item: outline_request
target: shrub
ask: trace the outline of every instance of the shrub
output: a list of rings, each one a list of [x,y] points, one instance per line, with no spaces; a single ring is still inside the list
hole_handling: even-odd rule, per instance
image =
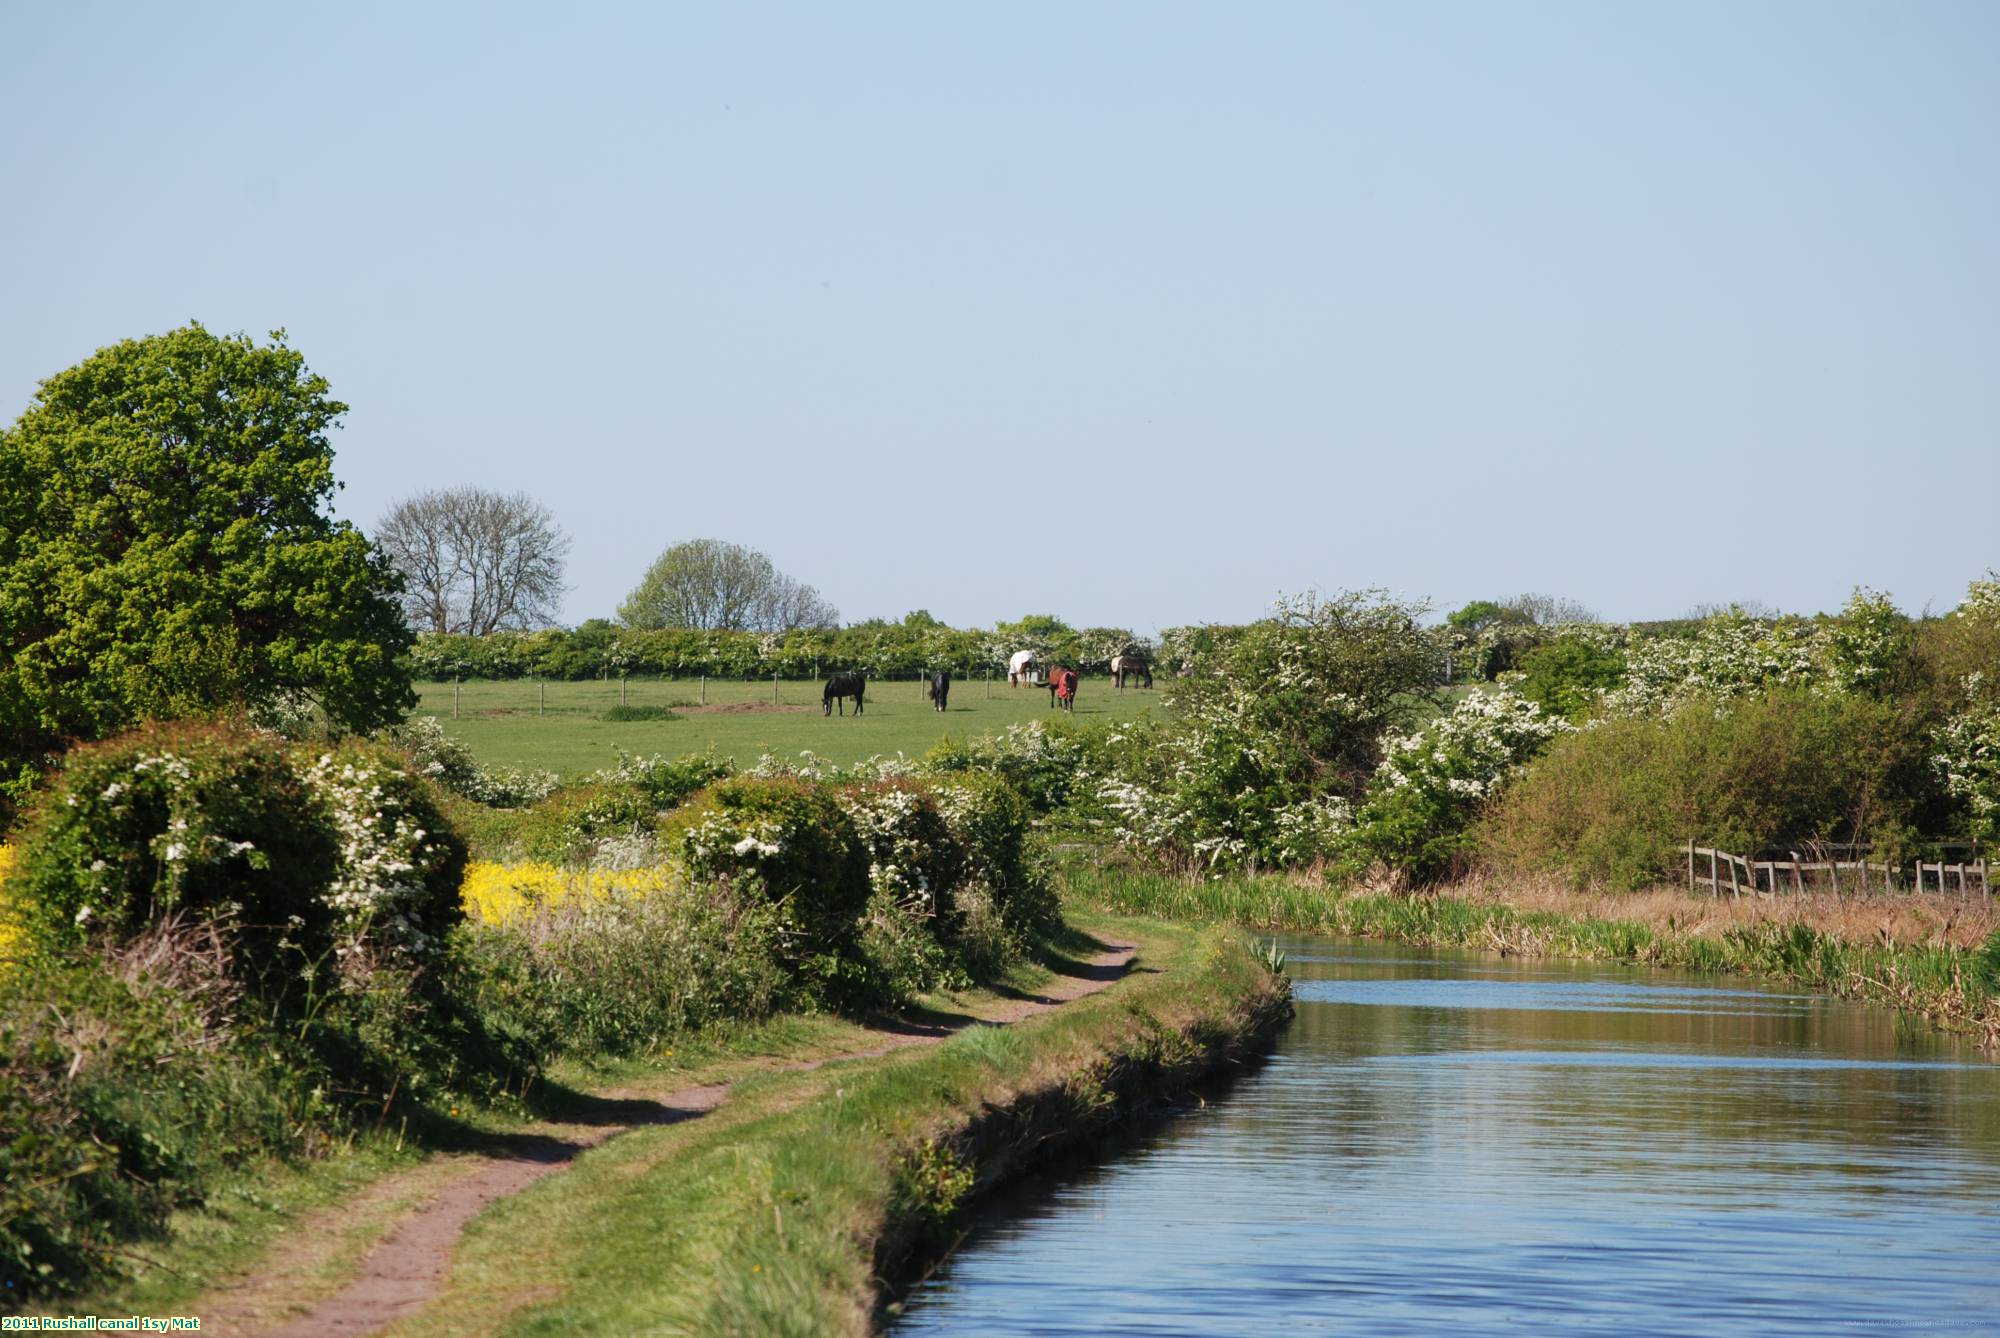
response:
[[[999,776],[1015,788],[1037,813],[1046,814],[1060,810],[1080,787],[1087,792],[1094,773],[1102,768],[1109,732],[1101,726],[1067,719],[1037,720],[1010,726],[1002,733],[977,736],[968,740],[941,739],[920,759],[923,769],[934,776],[981,770]]]
[[[1420,624],[1427,606],[1394,601],[1378,590],[1280,601],[1272,617],[1250,626],[1161,639],[1186,664],[1187,676],[1171,680],[1165,694],[1172,713],[1156,725],[1121,729],[1108,735],[1094,790],[1114,838],[1186,863],[1217,869],[1247,865],[1311,863],[1320,857],[1379,761],[1382,740],[1390,729],[1414,724],[1428,714],[1444,673],[1444,640]]]
[[[612,781],[596,781],[562,790],[532,809],[516,829],[515,837],[527,858],[567,866],[582,866],[608,856],[627,866],[650,861],[651,851],[647,838],[657,829],[657,806],[640,785]]]
[[[976,772],[941,778],[932,788],[936,806],[948,829],[966,853],[965,889],[984,896],[1007,931],[1024,939],[1057,924],[1061,910],[1048,874],[1034,854],[1031,842],[1033,811],[1017,791],[997,776]],[[962,892],[958,899],[962,910],[967,898]]]
[[[41,799],[26,831],[17,872],[8,887],[40,966],[52,967],[84,947],[115,955],[166,925],[183,923],[227,937],[224,969],[243,987],[246,1016],[304,1047],[297,1059],[344,1099],[380,1102],[385,1092],[415,1093],[465,1081],[478,1085],[493,1077],[480,1066],[507,1063],[452,1000],[443,942],[462,916],[457,899],[466,853],[423,782],[377,746],[352,744],[332,749],[289,749],[269,737],[224,726],[161,725],[76,751]]]
[[[941,940],[937,917],[879,889],[871,898],[863,916],[860,947],[890,998],[901,1001],[912,995],[934,990],[966,988],[972,981],[955,947]]]
[[[1977,839],[1989,841],[2000,839],[2000,705],[1983,699],[1981,674],[1968,675],[1967,705],[1947,719],[1936,732],[1931,763],[1948,796],[1959,806],[1966,833]]]
[[[1491,807],[1477,832],[1478,847],[1503,866],[1560,870],[1577,880],[1630,888],[1679,874],[1687,840],[1746,853],[1771,846],[1794,847],[1816,839],[1877,842],[1880,857],[1897,858],[1930,789],[1921,725],[1893,705],[1862,697],[1778,690],[1723,706],[1688,707],[1665,719],[1615,719],[1557,740]]]
[[[1469,693],[1453,710],[1413,732],[1391,737],[1346,845],[1364,864],[1377,860],[1419,882],[1430,882],[1454,869],[1469,846],[1467,830],[1480,807],[1502,780],[1565,728],[1560,720],[1545,716],[1538,705],[1506,690]]]
[[[868,848],[833,794],[806,781],[746,779],[727,780],[708,789],[669,819],[669,837],[694,878],[716,878],[749,886],[782,911],[785,927],[794,940],[793,956],[849,953],[871,891]]]
[[[939,925],[938,937],[949,939],[955,919],[954,891],[965,875],[968,855],[928,791],[907,782],[883,782],[846,788],[838,792],[837,800],[863,842],[869,858],[869,877],[873,893],[890,898],[913,914]]]
[[[1600,696],[1619,687],[1625,680],[1626,662],[1623,651],[1579,638],[1564,638],[1527,650],[1520,659],[1521,678],[1512,684],[1515,690],[1550,716],[1579,721],[1593,714]]]
[[[407,751],[412,770],[455,794],[495,808],[516,808],[540,802],[556,790],[559,778],[552,772],[486,768],[479,765],[466,745],[446,732],[436,717],[424,716],[412,719],[392,733],[392,740]]]
[[[628,887],[594,888],[497,924],[468,925],[459,941],[474,1007],[495,1034],[525,1038],[542,1051],[629,1053],[645,1050],[674,1034],[771,1014],[786,995],[786,974],[780,958],[781,917],[777,909],[728,885],[648,878]]]
[[[660,705],[619,705],[600,712],[600,719],[609,722],[667,722],[682,719],[681,715],[669,707]]]
[[[428,785],[403,767],[400,759],[376,747],[352,742],[313,755],[303,774],[307,787],[330,817],[338,840],[337,859],[324,898],[335,914],[338,949],[345,954],[366,952],[410,966],[435,955],[462,917],[459,896],[468,856],[463,842],[451,828]]]
[[[148,931],[111,959],[48,962],[35,972],[0,973],[0,1193],[0,1307],[10,1312],[31,1298],[71,1288],[99,1273],[126,1241],[162,1232],[173,1209],[198,1201],[214,1170],[255,1157],[303,1152],[322,1141],[333,1120],[310,1072],[289,1064],[268,1038],[236,1033],[226,1019],[231,988],[218,971],[227,955],[202,928],[177,919]]]
[[[228,726],[158,725],[73,751],[28,818],[10,891],[29,939],[46,952],[80,946],[91,938],[125,942],[172,912],[227,919],[237,928],[237,964],[268,998],[285,996],[302,972],[316,973],[329,963],[343,917],[327,896],[342,860],[342,842],[331,816],[279,741]]]
[[[675,809],[701,790],[733,774],[733,763],[709,754],[692,754],[670,760],[663,756],[628,757],[621,753],[617,765],[597,773],[593,780],[633,785],[645,794],[657,811]]]

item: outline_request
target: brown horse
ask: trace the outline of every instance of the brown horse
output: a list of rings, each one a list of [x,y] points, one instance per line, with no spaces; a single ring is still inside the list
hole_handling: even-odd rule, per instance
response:
[[[1154,685],[1148,661],[1141,656],[1125,654],[1113,657],[1109,664],[1114,687],[1121,690],[1125,688],[1127,678],[1136,676],[1141,679],[1144,687],[1150,690]]]
[[[1077,671],[1069,667],[1057,665],[1050,670],[1046,683],[1049,690],[1052,708],[1059,706],[1065,710],[1073,710],[1079,679]]]

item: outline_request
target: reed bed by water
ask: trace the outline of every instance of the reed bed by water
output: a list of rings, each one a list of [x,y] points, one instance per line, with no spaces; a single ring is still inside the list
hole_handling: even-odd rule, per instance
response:
[[[1945,909],[1915,907],[1863,909],[1858,901],[1842,909],[1772,900],[1758,913],[1739,904],[1724,914],[1713,901],[1677,906],[1662,896],[1642,897],[1624,915],[1620,898],[1562,900],[1544,888],[1527,906],[1513,904],[1504,887],[1480,882],[1461,895],[1396,895],[1286,877],[1199,879],[1078,864],[1067,870],[1066,892],[1076,902],[1114,913],[1470,948],[1511,955],[1620,960],[1700,971],[1758,974],[1845,997],[1881,1002],[1921,1015],[1940,1029],[1974,1034],[1988,1048],[2000,1047],[2000,934],[1990,933],[1974,946]],[[1922,938],[1900,939],[1890,931],[1899,927]]]

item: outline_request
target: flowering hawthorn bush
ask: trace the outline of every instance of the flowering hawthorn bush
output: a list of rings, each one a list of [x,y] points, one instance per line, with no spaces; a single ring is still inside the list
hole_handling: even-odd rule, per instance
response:
[[[449,931],[463,919],[458,895],[466,866],[465,846],[448,827],[424,784],[378,750],[352,744],[313,756],[302,774],[306,787],[330,819],[338,843],[330,881],[320,896],[332,912],[337,950],[344,959],[367,953],[414,965],[438,954]]]
[[[876,755],[845,766],[831,762],[809,749],[798,752],[796,762],[766,752],[743,774],[754,779],[785,779],[832,784],[856,784],[918,776],[924,768],[899,753],[893,756]]]
[[[126,941],[173,911],[220,919],[238,926],[238,969],[268,987],[317,970],[331,958],[337,916],[324,896],[340,854],[331,821],[304,782],[283,744],[269,736],[211,726],[149,726],[140,731],[70,752],[61,773],[44,789],[22,832],[20,863],[10,888],[32,947],[59,952],[98,938]]]
[[[911,912],[948,927],[953,917],[952,894],[965,873],[965,850],[953,836],[934,798],[924,790],[908,784],[883,783],[842,789],[836,798],[868,851],[870,888]]]
[[[1049,874],[1030,842],[1035,814],[1026,800],[1001,777],[987,773],[969,772],[937,777],[928,788],[948,831],[965,854],[965,873],[955,898],[960,915],[968,919],[991,919],[1019,941],[1059,922],[1060,908]]]
[[[1078,789],[1086,788],[1101,759],[1095,756],[1102,733],[1066,720],[1053,722],[1036,719],[996,733],[961,741],[946,737],[933,746],[922,758],[923,771],[937,776],[978,770],[1000,776],[1021,793],[1038,813],[1049,813],[1062,807]]]
[[[559,779],[554,772],[482,767],[474,759],[469,748],[446,732],[437,717],[420,715],[393,732],[393,739],[408,751],[414,772],[461,796],[497,808],[527,807],[548,798],[558,787]]]
[[[1668,716],[1690,702],[1712,703],[1755,694],[1773,687],[1812,687],[1827,681],[1817,628],[1794,622],[1770,624],[1733,612],[1706,619],[1692,636],[1661,638],[1640,643],[1628,653],[1626,684],[1605,696],[1605,713],[1614,716]]]
[[[457,920],[465,849],[437,811],[424,782],[403,770],[393,756],[360,745],[329,751],[292,748],[266,734],[220,725],[155,725],[71,753],[56,781],[44,792],[23,834],[18,874],[9,886],[28,939],[40,950],[58,952],[94,941],[125,942],[175,912],[222,921],[235,943],[235,970],[286,1008],[325,986],[364,987],[363,975],[381,966],[421,969]]]
[[[1409,733],[1392,736],[1346,843],[1362,862],[1377,860],[1421,883],[1432,880],[1449,870],[1469,846],[1468,830],[1483,803],[1505,779],[1570,725],[1510,690],[1477,690],[1461,700],[1454,710]]]
[[[1165,693],[1173,714],[1158,724],[1117,731],[1100,752],[1093,797],[1105,808],[1104,827],[1116,840],[1214,869],[1310,863],[1329,854],[1377,763],[1384,733],[1420,719],[1443,677],[1443,642],[1420,622],[1427,606],[1395,601],[1378,590],[1280,600],[1270,618],[1244,628],[1181,630],[1161,642],[1186,661],[1188,676],[1172,680]]]
[[[668,819],[665,838],[694,879],[713,878],[755,888],[767,902],[781,907],[797,952],[839,952],[852,943],[857,923],[871,892],[869,851],[854,823],[831,793],[808,782],[738,778],[711,787]]]
[[[530,810],[515,834],[525,854],[531,859],[577,868],[593,864],[636,867],[653,862],[658,856],[651,837],[658,825],[657,805],[635,784],[594,781],[562,790]]]
[[[1932,764],[1946,791],[1964,809],[1970,834],[1979,840],[2000,840],[2000,705],[1985,697],[1983,677],[1975,672],[1964,685],[1969,704],[1948,719],[1935,734]]]

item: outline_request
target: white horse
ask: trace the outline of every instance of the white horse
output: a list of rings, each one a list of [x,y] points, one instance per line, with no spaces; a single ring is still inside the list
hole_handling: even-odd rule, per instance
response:
[[[1128,654],[1113,657],[1110,662],[1110,669],[1115,687],[1121,690],[1125,687],[1127,677],[1139,677],[1145,687],[1150,689],[1153,685],[1149,663],[1142,657]]]
[[[1023,650],[1015,653],[1010,657],[1008,671],[1010,686],[1018,686],[1024,683],[1031,684],[1035,681],[1036,657],[1034,652]]]

